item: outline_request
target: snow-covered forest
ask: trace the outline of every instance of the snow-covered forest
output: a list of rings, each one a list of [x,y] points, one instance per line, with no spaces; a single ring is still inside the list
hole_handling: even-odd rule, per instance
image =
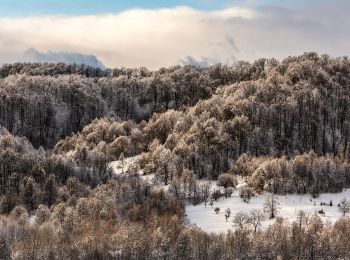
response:
[[[124,68],[104,69],[80,65],[19,63],[4,65],[0,68],[0,259],[346,259],[350,258],[350,79],[350,60],[346,57],[335,58],[310,52],[279,61],[275,59],[260,59],[252,63],[238,62],[231,66],[220,64],[205,68],[190,65],[170,67],[152,71],[145,68],[131,69]]]

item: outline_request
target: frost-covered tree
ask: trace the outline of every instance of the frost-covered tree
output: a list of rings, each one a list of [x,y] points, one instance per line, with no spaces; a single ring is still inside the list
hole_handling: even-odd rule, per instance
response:
[[[192,257],[192,252],[190,236],[186,232],[182,232],[179,236],[177,241],[175,250],[177,260],[178,259],[184,260],[187,259],[191,259]]]
[[[348,213],[350,212],[350,202],[345,198],[343,198],[339,204],[339,209],[340,211],[343,215],[344,216]]]
[[[225,211],[225,216],[226,222],[227,222],[231,215],[231,211],[230,208],[227,208]]]
[[[251,224],[253,226],[254,232],[255,233],[256,233],[259,226],[260,228],[262,223],[265,219],[265,216],[263,211],[256,209],[254,209],[250,211],[248,215],[247,223]]]
[[[0,239],[0,259],[5,260],[10,260],[11,258],[11,252],[8,244],[3,236],[1,236]]]
[[[239,211],[241,212],[236,213],[233,218],[233,222],[234,226],[235,227],[242,230],[248,222],[249,220],[249,215],[245,212]]]
[[[51,213],[48,207],[43,205],[39,205],[35,215],[35,222],[36,224],[41,225],[48,220],[50,219]]]
[[[275,195],[271,194],[268,194],[266,197],[264,204],[264,209],[265,213],[269,216],[270,219],[274,219],[278,213],[279,207],[279,203]]]

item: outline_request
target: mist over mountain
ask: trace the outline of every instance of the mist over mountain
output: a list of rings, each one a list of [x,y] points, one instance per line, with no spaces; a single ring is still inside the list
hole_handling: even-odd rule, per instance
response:
[[[104,64],[100,61],[93,55],[87,55],[79,53],[67,52],[51,52],[53,51],[43,52],[39,51],[34,48],[31,48],[25,51],[24,51],[22,55],[16,60],[20,62],[43,63],[54,63],[79,64],[83,64],[99,68],[105,68]]]

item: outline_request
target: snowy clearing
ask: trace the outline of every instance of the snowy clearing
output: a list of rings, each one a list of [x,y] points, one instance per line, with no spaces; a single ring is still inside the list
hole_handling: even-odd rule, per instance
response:
[[[137,156],[129,157],[125,158],[123,161],[119,160],[117,161],[113,161],[109,163],[109,167],[111,167],[115,175],[129,174],[129,169],[133,167],[136,162],[141,158],[141,155],[135,155]],[[155,174],[144,175],[144,173],[143,169],[138,169],[137,171],[140,176],[141,179],[151,184],[156,188],[162,188],[166,191],[168,190],[170,185],[163,185],[155,182]]]
[[[221,198],[211,206],[208,203],[205,208],[204,203],[194,206],[189,204],[186,208],[186,213],[188,218],[192,224],[195,224],[204,231],[217,233],[224,232],[233,228],[232,220],[236,213],[241,212],[248,212],[253,209],[258,209],[263,210],[263,206],[268,193],[252,197],[249,203],[243,202],[239,195],[239,189],[236,189],[230,198]],[[279,210],[277,216],[282,217],[291,221],[295,220],[297,212],[301,210],[308,214],[312,214],[322,209],[326,213],[319,216],[323,219],[321,220],[334,222],[342,216],[337,205],[345,196],[349,201],[350,197],[350,188],[340,193],[332,194],[321,194],[318,198],[314,199],[309,195],[277,195],[275,196],[279,203]],[[276,220],[272,220],[266,219],[262,224],[262,228],[266,228]],[[231,216],[226,222],[225,217],[225,210],[230,207],[231,212]],[[320,206],[321,202],[329,204],[332,199],[333,206],[324,205]],[[213,211],[216,207],[220,208],[218,215]]]
[[[140,158],[140,155],[135,155],[137,156],[129,157],[128,157],[123,160],[113,161],[109,163],[109,167],[111,167],[114,173],[117,175],[123,174],[128,172],[129,168]]]
[[[217,233],[224,232],[233,228],[233,218],[239,212],[244,212],[249,213],[250,210],[256,209],[263,210],[265,200],[269,193],[265,193],[252,197],[249,203],[243,202],[239,195],[240,189],[247,185],[242,178],[238,178],[238,183],[231,197],[227,198],[223,197],[214,202],[211,207],[208,202],[206,208],[204,203],[195,206],[191,205],[186,205],[186,213],[189,220],[192,224],[195,224],[204,231]],[[310,194],[300,195],[295,194],[281,195],[274,195],[278,202],[278,212],[277,217],[282,217],[290,222],[295,220],[298,212],[302,210],[307,214],[312,214],[321,210],[325,211],[324,215],[319,215],[323,221],[329,221],[334,222],[340,218],[342,214],[339,210],[338,205],[343,198],[350,200],[350,188],[340,193],[334,193],[322,194],[317,198],[312,198]],[[140,157],[140,155],[126,158],[122,161],[112,161],[109,165],[113,170],[116,175],[127,174],[129,169]],[[139,168],[138,173],[142,179],[154,185],[154,187],[161,188],[168,191],[169,185],[156,184],[154,178],[154,174],[147,175],[143,175],[143,170]],[[203,180],[199,180],[198,183],[210,183],[212,193],[215,189],[223,189],[216,185],[216,181]],[[270,224],[274,223],[275,219],[269,220],[267,217],[262,223],[262,229],[267,228]],[[225,216],[225,211],[229,208],[231,212],[230,218],[226,221]],[[217,206],[220,210],[217,215],[214,210]],[[334,206],[329,206],[331,200]],[[321,206],[321,202],[327,204]]]

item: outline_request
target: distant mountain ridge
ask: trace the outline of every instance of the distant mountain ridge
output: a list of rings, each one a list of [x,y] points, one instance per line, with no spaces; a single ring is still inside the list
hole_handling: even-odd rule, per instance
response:
[[[78,64],[83,64],[88,65],[94,67],[105,69],[104,64],[100,61],[93,55],[87,55],[79,53],[67,52],[54,52],[50,51],[46,52],[40,52],[34,48],[30,48],[23,53],[18,59],[17,61],[20,62],[44,63],[46,62],[51,63],[55,63]]]

